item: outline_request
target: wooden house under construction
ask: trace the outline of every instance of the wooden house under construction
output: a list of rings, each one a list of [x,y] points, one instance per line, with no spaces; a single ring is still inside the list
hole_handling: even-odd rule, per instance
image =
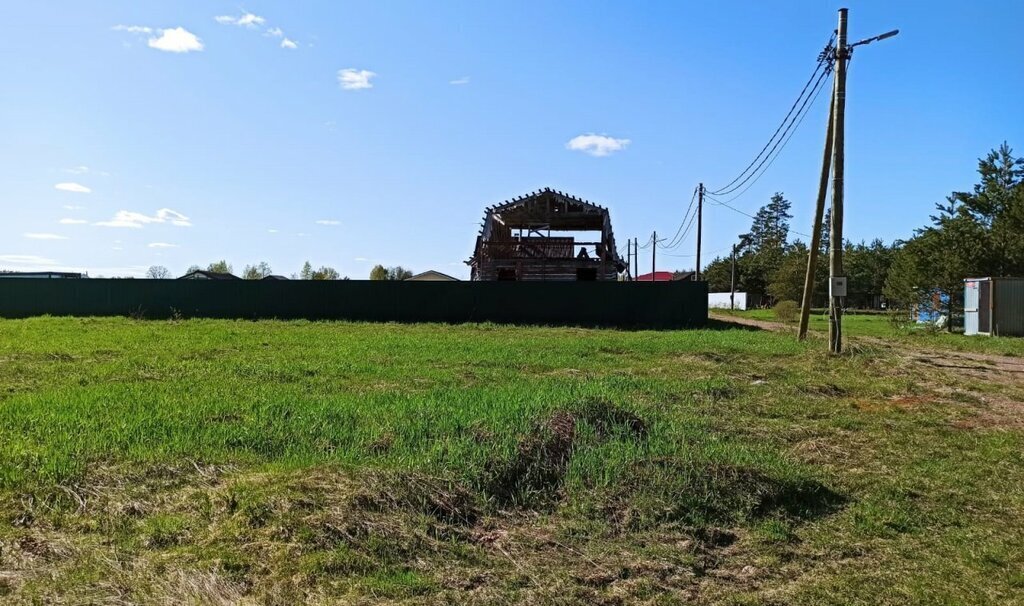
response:
[[[608,209],[564,193],[547,188],[487,209],[473,255],[467,263],[471,266],[471,280],[478,281],[615,281],[627,266],[617,252]]]

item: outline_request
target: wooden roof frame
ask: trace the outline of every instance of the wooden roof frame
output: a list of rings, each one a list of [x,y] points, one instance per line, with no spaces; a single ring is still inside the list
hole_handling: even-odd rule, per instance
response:
[[[477,259],[482,243],[490,240],[496,223],[509,228],[535,231],[539,229],[546,229],[556,231],[602,231],[602,240],[610,256],[609,260],[619,267],[625,269],[626,263],[620,256],[615,241],[608,208],[560,191],[546,188],[516,197],[499,204],[487,207],[480,230],[474,255],[467,263],[472,266]],[[531,208],[544,198],[554,202],[554,215],[546,210],[542,213],[530,213]],[[559,203],[564,210],[557,211]],[[523,213],[515,213],[520,209]]]

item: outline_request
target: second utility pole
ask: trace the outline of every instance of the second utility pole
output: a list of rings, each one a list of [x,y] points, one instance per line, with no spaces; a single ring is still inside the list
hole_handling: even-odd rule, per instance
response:
[[[633,242],[633,248],[634,252],[633,259],[633,270],[634,280],[637,280],[639,276],[638,269],[638,259],[639,255],[638,242],[638,238],[634,237]]]
[[[813,226],[803,293],[798,337],[800,341],[806,338],[817,264],[817,258],[821,242],[821,230],[823,218],[825,200],[828,190],[828,183],[833,151],[833,132],[832,127],[834,116],[836,93],[833,85],[828,118],[824,152]]]
[[[845,295],[845,280],[841,279],[843,275],[843,205],[844,183],[844,138],[847,62],[849,54],[847,43],[847,9],[841,8],[839,12],[835,73],[835,99],[832,131],[834,140],[832,200],[830,241],[830,312],[829,348],[831,353],[837,354],[842,352],[842,306]]]
[[[704,186],[700,182],[698,190],[697,232],[696,237],[696,264],[695,277],[696,281],[701,281],[701,253],[702,231],[702,211],[704,195]]]
[[[627,258],[626,271],[627,281],[631,281],[632,277],[630,276],[631,270],[631,245],[632,245],[631,241],[627,237]]]
[[[654,231],[652,235],[652,269],[651,280],[652,282],[656,281],[656,252],[657,242],[656,231]]]

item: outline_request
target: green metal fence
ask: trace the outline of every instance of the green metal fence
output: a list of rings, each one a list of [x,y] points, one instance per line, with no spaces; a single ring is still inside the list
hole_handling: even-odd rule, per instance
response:
[[[671,328],[703,326],[707,319],[707,288],[705,282],[400,282],[376,281],[232,281],[112,279],[32,279],[0,278],[0,317],[59,316],[132,316],[156,319],[179,317],[259,319],[263,318],[456,323],[489,321],[499,323]]]

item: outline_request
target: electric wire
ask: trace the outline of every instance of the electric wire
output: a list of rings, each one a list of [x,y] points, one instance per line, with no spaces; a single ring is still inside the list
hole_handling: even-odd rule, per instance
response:
[[[772,136],[746,168],[729,183],[723,187],[710,192],[705,188],[705,196],[714,203],[751,218],[755,217],[728,204],[747,192],[771,167],[799,128],[814,102],[820,94],[827,77],[833,70],[835,58],[834,42],[836,37],[834,31],[827,44],[819,54],[815,68],[807,82]],[[694,202],[699,188],[695,188],[689,204],[681,222],[672,238],[655,240],[653,235],[644,245],[638,246],[637,251],[653,247],[665,250],[673,250],[684,244],[692,229],[699,213],[694,212]],[[738,191],[744,188],[726,201],[719,200],[714,196],[724,196]],[[693,257],[697,255],[685,255],[664,253],[669,257]],[[809,238],[807,234],[789,230],[794,233]],[[669,245],[661,245],[664,241],[669,241]]]
[[[808,94],[808,89],[812,89],[812,82],[816,88],[823,77],[819,73],[824,66],[823,76],[830,73],[833,65],[833,36],[820,54],[814,71],[781,123],[772,136],[757,155],[739,175],[726,185],[711,191],[712,195],[727,195],[739,189],[757,173],[776,149],[797,120],[797,117],[806,105],[813,93]],[[771,150],[765,155],[766,150],[771,146]],[[796,110],[799,104],[801,110]],[[755,164],[758,165],[751,171]],[[798,112],[794,116],[794,111]]]
[[[811,93],[802,98],[802,103],[797,113],[792,116],[780,138],[774,141],[774,144],[768,154],[761,158],[756,168],[741,181],[732,187],[713,192],[714,195],[723,196],[731,194],[748,184],[756,183],[771,166],[782,151],[794,133],[806,114],[811,101],[817,97],[822,84],[831,71],[827,69],[818,76]],[[750,189],[748,185],[743,191]]]
[[[727,202],[731,202],[737,199],[743,195],[758,182],[761,177],[768,171],[778,158],[790,140],[796,133],[805,118],[809,112],[805,111],[800,116],[794,127],[789,133],[786,139],[782,142],[781,146],[761,172],[742,190],[731,197]],[[814,96],[809,98],[805,105],[809,107],[817,98],[825,87],[821,85],[825,82],[824,78],[821,78],[814,92]]]
[[[688,219],[693,208],[694,203],[699,187],[694,189],[691,199],[680,225],[667,248],[671,248],[677,245],[677,242],[680,237],[685,237],[685,233],[681,236]]]
[[[736,208],[725,202],[716,199],[709,195],[705,194],[705,196],[717,205],[722,206],[742,215],[743,215],[752,219],[756,219],[756,217],[742,210]],[[789,228],[788,231],[804,237],[810,238],[812,236]]]

